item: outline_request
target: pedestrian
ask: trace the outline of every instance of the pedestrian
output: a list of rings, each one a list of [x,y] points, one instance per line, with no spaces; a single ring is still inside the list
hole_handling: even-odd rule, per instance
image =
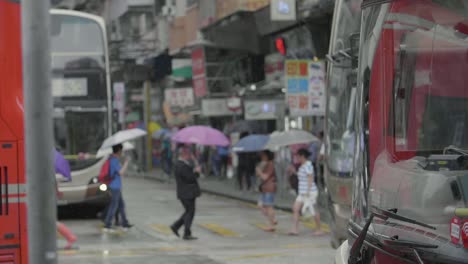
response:
[[[259,205],[260,209],[267,219],[267,226],[264,230],[268,232],[275,232],[275,225],[277,224],[274,207],[274,202],[276,190],[276,175],[274,165],[274,155],[271,151],[265,150],[260,153],[261,161],[260,165],[257,167],[256,172],[257,176],[261,179],[261,183],[259,187],[259,191],[261,192],[261,202]]]
[[[323,166],[320,165],[320,151],[323,144],[324,131],[320,131],[316,137],[320,140],[311,143],[308,148],[308,150],[310,153],[309,159],[313,165],[315,178],[314,176],[314,178],[315,184],[319,187],[324,187],[323,170]]]
[[[125,174],[128,166],[128,159],[125,161],[123,166],[121,166],[120,161],[122,154],[123,148],[122,144],[113,145],[112,149],[113,153],[109,161],[109,175],[112,179],[109,185],[109,187],[111,194],[111,201],[107,213],[106,217],[105,222],[104,232],[112,232],[112,221],[117,211],[119,211],[121,224],[125,231],[133,226],[128,221],[125,211],[125,205],[124,200],[122,194],[122,181],[121,177]]]
[[[292,209],[293,209],[293,223],[291,231],[290,230],[289,235],[298,235],[299,218],[301,213],[302,208],[306,202],[307,203],[315,207],[314,213],[315,213],[314,217],[317,228],[313,235],[321,235],[325,234],[320,230],[321,225],[320,220],[320,215],[317,208],[316,209],[317,204],[318,190],[316,185],[314,181],[314,170],[310,160],[307,160],[311,153],[305,148],[299,150],[296,155],[301,165],[297,171],[298,181],[298,195]]]
[[[220,160],[219,165],[220,163],[219,170],[222,176],[226,176],[228,164],[229,156],[229,148],[227,147],[218,146],[217,149],[218,155]]]
[[[184,225],[184,231],[183,240],[196,240],[197,238],[192,235],[191,228],[195,213],[196,207],[196,200],[201,194],[200,188],[198,182],[198,178],[202,168],[195,162],[194,158],[191,154],[190,149],[186,146],[181,146],[178,151],[178,159],[175,165],[174,169],[177,188],[177,197],[183,205],[185,211],[178,220],[173,223],[170,228],[177,237],[179,237],[179,229]]]
[[[166,138],[164,138],[162,142],[162,149],[161,154],[163,171],[167,174],[166,175],[170,176],[172,171],[172,149],[170,141]]]
[[[56,193],[57,198],[63,198],[63,193],[59,191],[57,182],[57,178],[64,178],[68,180],[66,181],[71,181],[71,172],[69,163],[62,155],[62,154],[55,150],[55,171],[56,175],[55,179]],[[64,248],[65,250],[72,249],[73,246],[77,239],[76,235],[64,224],[56,220],[56,226],[58,233],[62,236],[67,240],[67,244]]]
[[[64,224],[58,221],[56,221],[56,227],[59,234],[67,240],[67,243],[65,247],[63,248],[66,250],[72,249],[74,244],[77,240],[77,238],[75,234]],[[63,195],[63,193],[58,190],[58,187],[56,183],[56,193],[58,198],[61,198]]]

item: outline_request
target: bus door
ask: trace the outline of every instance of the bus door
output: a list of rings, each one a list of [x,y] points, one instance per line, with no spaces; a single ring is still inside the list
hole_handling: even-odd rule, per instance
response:
[[[19,263],[20,235],[20,208],[19,203],[26,199],[25,194],[25,185],[19,183],[18,162],[18,154],[16,142],[0,141],[0,197],[1,195],[0,205],[0,263]]]

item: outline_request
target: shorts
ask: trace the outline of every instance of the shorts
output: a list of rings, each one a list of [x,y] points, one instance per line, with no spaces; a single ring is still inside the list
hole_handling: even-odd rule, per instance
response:
[[[313,204],[314,206],[317,203],[318,191],[312,191],[308,194],[310,195],[308,198],[306,194],[299,194],[296,199],[296,203],[297,202],[304,204],[307,200]]]
[[[275,193],[262,193],[261,196],[261,205],[266,206],[273,206],[274,204],[275,197]]]

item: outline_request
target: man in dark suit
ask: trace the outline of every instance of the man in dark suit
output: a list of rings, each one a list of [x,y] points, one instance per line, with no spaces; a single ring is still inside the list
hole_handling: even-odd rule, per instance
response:
[[[194,240],[198,238],[192,236],[191,227],[195,213],[195,199],[201,195],[200,188],[198,184],[198,177],[201,170],[199,166],[194,166],[194,160],[189,148],[185,146],[179,148],[179,152],[178,161],[176,162],[174,170],[177,188],[177,197],[181,202],[185,210],[185,211],[179,219],[171,225],[171,229],[175,235],[179,237],[179,229],[184,225],[184,233],[183,240]]]

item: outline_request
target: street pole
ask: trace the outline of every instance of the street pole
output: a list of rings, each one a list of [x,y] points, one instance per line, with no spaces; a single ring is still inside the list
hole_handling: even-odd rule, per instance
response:
[[[23,79],[25,119],[25,148],[27,191],[28,255],[29,263],[48,264],[57,264],[56,245],[56,194],[53,161],[52,98],[50,82],[50,28],[50,17],[49,13],[50,1],[28,0],[21,0],[22,33]]]

